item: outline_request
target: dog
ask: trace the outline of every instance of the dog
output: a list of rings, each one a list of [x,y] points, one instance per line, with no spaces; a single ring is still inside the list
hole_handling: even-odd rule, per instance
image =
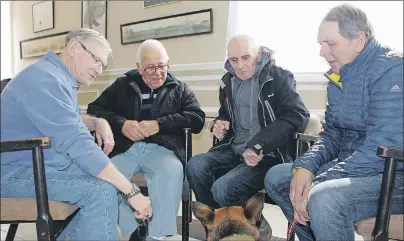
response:
[[[223,207],[216,210],[208,206],[193,200],[191,206],[194,216],[200,221],[206,232],[206,241],[232,240],[238,240],[265,241],[269,241],[272,235],[272,230],[266,219],[262,216],[262,211],[264,207],[264,202],[265,194],[260,192],[248,200],[244,205],[240,206]]]

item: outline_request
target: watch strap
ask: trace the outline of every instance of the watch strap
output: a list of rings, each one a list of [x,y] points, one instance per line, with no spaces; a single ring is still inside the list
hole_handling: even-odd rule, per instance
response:
[[[130,192],[126,194],[123,194],[123,195],[126,200],[140,193],[141,193],[139,186],[133,183],[132,184],[132,188]]]

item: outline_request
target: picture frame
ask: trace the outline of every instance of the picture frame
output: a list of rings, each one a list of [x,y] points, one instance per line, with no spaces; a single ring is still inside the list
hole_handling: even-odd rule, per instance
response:
[[[106,39],[107,37],[107,10],[108,12],[107,3],[109,1],[82,1],[81,14],[81,27],[84,28],[88,28],[93,29],[97,31],[102,34]]]
[[[44,55],[51,50],[57,54],[61,53],[65,46],[65,39],[69,32],[70,31],[64,32],[43,36],[32,38],[20,41],[20,59],[26,59],[35,57],[39,57]]]
[[[120,25],[121,41],[121,45],[132,44],[142,42],[147,39],[155,39],[159,40],[205,34],[209,34],[213,32],[213,12],[211,8],[202,10],[166,16],[124,24]]]
[[[169,3],[178,2],[178,0],[144,0],[143,2],[143,6],[144,8],[148,8],[151,7],[165,4]]]
[[[54,28],[54,1],[42,1],[44,2],[37,3],[32,5],[32,14],[33,32],[35,33],[40,32]]]

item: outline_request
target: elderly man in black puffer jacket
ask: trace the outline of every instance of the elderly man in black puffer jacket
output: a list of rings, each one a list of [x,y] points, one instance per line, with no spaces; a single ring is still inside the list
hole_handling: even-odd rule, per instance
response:
[[[163,45],[158,40],[146,40],[139,47],[137,68],[126,73],[124,77],[120,77],[110,86],[93,102],[88,105],[88,113],[106,119],[111,126],[116,144],[111,156],[112,163],[129,179],[136,173],[144,173],[148,186],[149,194],[153,209],[153,215],[149,228],[149,240],[162,240],[177,233],[176,218],[181,197],[181,190],[183,178],[183,168],[181,163],[185,158],[185,149],[184,128],[190,128],[192,133],[198,133],[203,129],[205,116],[195,95],[185,83],[181,82],[168,72],[168,55]],[[119,210],[119,225],[123,237],[128,237],[138,227],[131,209]]]
[[[258,45],[254,39],[247,35],[236,35],[228,42],[228,58],[224,66],[228,72],[221,78],[219,95],[220,107],[218,115],[214,122],[212,133],[219,141],[206,153],[193,156],[187,166],[187,176],[191,187],[195,194],[196,200],[213,208],[244,205],[253,195],[264,188],[264,178],[267,171],[273,166],[291,161],[292,136],[294,132],[303,132],[306,128],[309,118],[309,113],[300,96],[296,91],[296,80],[291,72],[275,64],[272,50],[267,47]]]

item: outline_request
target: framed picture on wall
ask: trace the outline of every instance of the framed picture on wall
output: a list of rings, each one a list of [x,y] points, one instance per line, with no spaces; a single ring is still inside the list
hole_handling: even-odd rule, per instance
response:
[[[177,2],[177,0],[145,0],[143,1],[144,5],[144,8],[160,5],[173,2]]]
[[[33,31],[35,33],[54,28],[54,1],[46,1],[38,3],[32,5],[32,11]]]
[[[124,24],[120,26],[121,38],[121,44],[124,45],[138,43],[150,38],[159,40],[179,37],[199,35],[204,34],[208,34],[213,32],[213,22],[212,9],[201,10],[162,17],[135,22]]]
[[[93,29],[97,31],[103,35],[107,38],[107,1],[82,1],[81,27]]]
[[[61,53],[65,46],[65,39],[69,32],[63,32],[49,35],[28,39],[20,41],[20,58],[23,59],[42,56],[46,54],[47,52],[52,51],[57,54]]]

